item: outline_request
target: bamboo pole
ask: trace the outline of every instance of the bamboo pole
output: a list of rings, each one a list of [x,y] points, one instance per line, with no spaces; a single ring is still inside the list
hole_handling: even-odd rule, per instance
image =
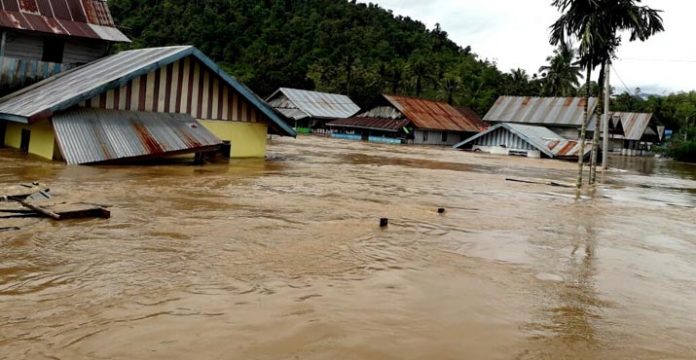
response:
[[[590,63],[587,66],[586,90],[585,105],[584,116],[582,122],[580,134],[579,138],[580,146],[578,160],[578,173],[576,185],[578,189],[582,188],[585,145],[586,130],[589,116],[590,116],[589,106],[589,102],[591,95],[591,75],[592,71]]]
[[[606,71],[604,81],[605,81],[604,88],[604,110],[602,128],[603,133],[602,164],[602,169],[607,171],[608,167],[608,158],[609,136],[609,111],[610,107],[609,104],[611,92],[610,79],[610,72],[611,64],[612,63],[608,62],[605,71]]]

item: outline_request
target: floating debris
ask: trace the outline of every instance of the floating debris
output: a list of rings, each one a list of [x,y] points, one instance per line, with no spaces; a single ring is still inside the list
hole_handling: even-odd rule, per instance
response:
[[[0,201],[9,201],[12,199],[20,199],[22,200],[34,196],[38,195],[48,199],[51,196],[47,194],[50,190],[49,188],[37,182],[34,182],[30,184],[22,184],[10,186],[4,188],[0,190]]]
[[[48,187],[42,185],[37,182],[30,184],[21,184],[0,189],[0,199],[8,203],[13,202],[22,206],[22,208],[6,208],[0,209],[0,213],[9,214],[0,216],[0,219],[23,218],[29,218],[34,217],[60,220],[90,218],[101,218],[106,219],[110,218],[111,213],[105,206],[83,203],[54,203],[46,202],[46,200],[51,198]]]
[[[572,188],[577,187],[573,184],[566,182],[545,179],[523,178],[506,178],[506,181],[525,183],[532,184],[537,184],[555,186],[559,187]]]

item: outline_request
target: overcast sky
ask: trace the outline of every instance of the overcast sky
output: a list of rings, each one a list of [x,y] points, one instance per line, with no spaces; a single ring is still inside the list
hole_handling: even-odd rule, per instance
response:
[[[518,67],[525,69],[531,74],[536,73],[554,49],[548,44],[549,27],[559,15],[555,9],[550,6],[551,0],[371,0],[384,8],[392,10],[395,14],[409,16],[422,22],[431,28],[437,23],[449,34],[450,38],[462,46],[470,45],[474,52],[485,58],[495,61],[503,72]],[[617,73],[631,91],[637,87],[648,93],[662,93],[696,89],[696,28],[692,19],[696,11],[696,0],[643,0],[644,4],[664,11],[663,15],[666,31],[643,43],[639,42],[629,43],[627,36],[619,52],[619,59],[614,65]],[[622,91],[624,86],[614,73],[611,84],[618,91]]]

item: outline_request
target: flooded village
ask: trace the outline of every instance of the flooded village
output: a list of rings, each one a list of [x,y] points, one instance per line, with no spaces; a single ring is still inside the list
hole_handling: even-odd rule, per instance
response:
[[[666,116],[665,107],[623,106],[604,75],[595,84],[602,91],[532,93],[508,88],[485,104],[457,99],[452,92],[436,95],[420,90],[420,79],[409,93],[390,83],[367,100],[359,93],[285,85],[260,93],[234,74],[218,52],[207,54],[198,46],[165,44],[149,47],[121,31],[109,7],[121,8],[119,1],[86,0],[0,1],[0,330],[0,359],[464,359],[693,359],[696,353],[696,164],[677,160],[667,149],[690,140],[689,119],[680,130]]]

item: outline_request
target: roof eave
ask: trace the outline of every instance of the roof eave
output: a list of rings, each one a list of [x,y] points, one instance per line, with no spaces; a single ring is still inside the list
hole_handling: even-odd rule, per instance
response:
[[[254,105],[265,115],[281,130],[288,136],[293,137],[297,136],[297,132],[281,119],[278,116],[271,107],[245,86],[239,82],[233,77],[224,72],[213,60],[196,48],[192,47],[191,49],[192,53],[195,57],[206,65],[215,73],[222,78],[232,87],[246,98]]]
[[[27,124],[29,123],[29,119],[28,117],[12,114],[4,113],[0,113],[0,120],[4,120],[12,122]]]
[[[453,148],[457,149],[481,137],[499,128],[503,127],[504,124],[497,124],[484,131],[480,132],[477,134],[461,142],[454,145],[453,144]]]
[[[62,102],[38,113],[48,112],[53,113],[69,109],[69,108],[78,104],[84,100],[90,99],[98,95],[107,90],[125,85],[131,80],[148,73],[163,66],[167,65],[187,56],[194,54],[194,47],[188,47],[165,58],[143,67],[128,74],[118,79],[111,81],[92,90],[84,93]],[[79,71],[77,67],[74,71]],[[35,113],[32,117],[36,115]]]

